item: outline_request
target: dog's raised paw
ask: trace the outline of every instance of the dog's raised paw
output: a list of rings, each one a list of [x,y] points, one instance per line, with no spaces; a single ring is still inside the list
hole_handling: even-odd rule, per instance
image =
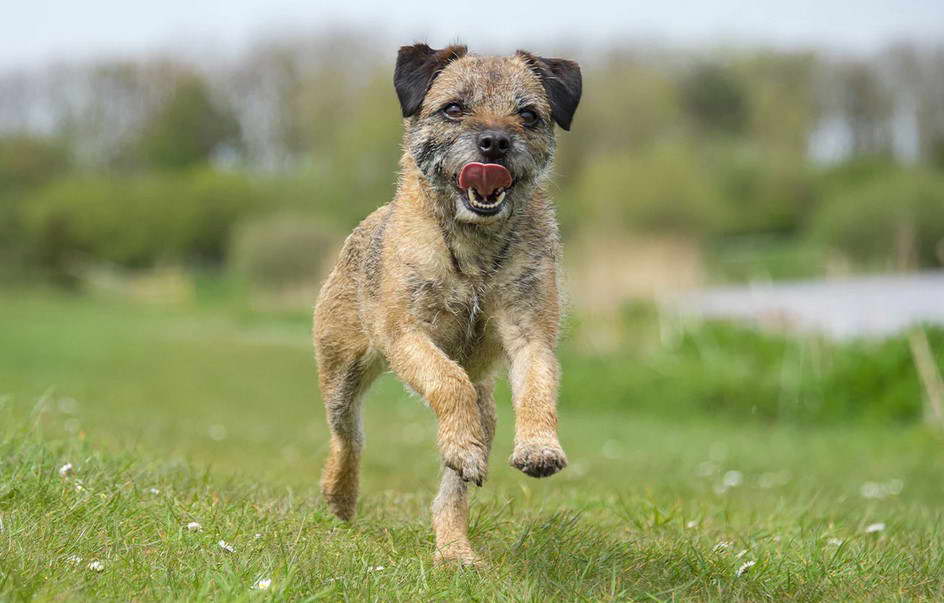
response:
[[[516,445],[512,455],[509,460],[511,465],[530,476],[538,478],[551,476],[567,466],[567,458],[560,445],[555,442],[542,442],[522,442]]]
[[[487,472],[487,456],[484,450],[476,446],[470,446],[462,448],[458,447],[443,450],[443,462],[445,466],[457,472],[460,478],[465,481],[474,483],[478,486],[482,486],[485,480]]]

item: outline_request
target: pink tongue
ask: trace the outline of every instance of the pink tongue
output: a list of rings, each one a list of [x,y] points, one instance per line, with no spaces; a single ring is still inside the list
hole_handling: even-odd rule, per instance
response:
[[[475,188],[479,195],[483,197],[491,196],[496,190],[509,187],[512,183],[512,177],[509,171],[503,166],[496,164],[486,164],[473,162],[465,165],[459,175],[459,187],[464,190],[471,186]]]

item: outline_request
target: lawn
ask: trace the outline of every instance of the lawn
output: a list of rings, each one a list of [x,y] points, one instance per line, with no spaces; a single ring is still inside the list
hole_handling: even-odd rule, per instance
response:
[[[944,597],[944,475],[941,435],[915,421],[786,421],[735,412],[660,412],[652,389],[608,391],[591,383],[612,383],[613,362],[584,361],[568,340],[564,342],[560,437],[572,463],[562,474],[543,481],[526,477],[508,466],[512,421],[506,388],[501,389],[499,428],[488,482],[473,495],[472,541],[488,562],[483,570],[434,567],[428,507],[438,482],[433,415],[386,375],[365,403],[366,452],[358,517],[349,525],[333,519],[319,500],[316,483],[327,440],[304,313],[260,314],[218,304],[161,307],[36,292],[0,293],[0,599],[349,599],[353,600],[556,599],[871,599]],[[754,384],[746,377],[734,393],[749,398]],[[694,376],[678,389],[699,396]],[[685,372],[672,374],[698,375],[698,364]]]

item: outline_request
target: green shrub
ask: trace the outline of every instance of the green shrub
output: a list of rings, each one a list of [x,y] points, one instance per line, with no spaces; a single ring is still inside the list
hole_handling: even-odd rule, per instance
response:
[[[237,174],[201,170],[188,172],[159,173],[136,177],[78,176],[63,179],[21,198],[18,203],[18,219],[23,229],[31,260],[41,268],[55,272],[67,271],[72,263],[85,260],[109,262],[133,268],[150,266],[164,261],[218,263],[223,260],[232,225],[259,205],[253,187],[246,177]]]
[[[886,171],[855,186],[836,187],[810,222],[810,233],[813,238],[845,254],[853,260],[865,262],[887,261],[895,258],[903,244],[909,246],[921,266],[938,266],[944,263],[941,252],[944,241],[944,177],[941,173],[919,169]]]
[[[841,423],[847,421],[905,423],[921,420],[924,394],[906,336],[898,336],[879,341],[861,340],[835,342],[817,337],[779,335],[721,322],[710,322],[687,327],[675,337],[649,333],[657,322],[652,312],[646,315],[636,310],[625,315],[624,324],[616,327],[632,334],[632,344],[605,355],[589,355],[571,340],[563,342],[561,364],[566,368],[561,385],[561,406],[591,403],[627,407],[661,416],[691,417],[709,415],[749,420],[782,421],[801,423]],[[944,330],[939,328],[928,330],[932,350],[936,351],[939,366],[944,367]]]
[[[280,213],[250,220],[238,225],[233,234],[229,257],[230,269],[238,275],[247,279],[252,287],[264,289],[278,289],[312,282],[321,276],[320,272],[327,256],[331,256],[339,237],[324,225],[324,221],[309,215],[294,213]]]
[[[24,237],[18,215],[19,201],[26,192],[60,177],[70,169],[70,160],[66,147],[60,140],[28,135],[12,134],[0,136],[0,280],[22,277],[28,273],[27,260]]]
[[[59,140],[27,135],[0,135],[0,193],[8,191],[18,191],[43,184],[65,173],[70,168],[70,159],[66,146]]]
[[[710,172],[717,181],[724,210],[721,232],[726,235],[769,233],[795,234],[803,225],[810,209],[816,201],[818,184],[812,170],[808,168],[803,159],[786,153],[778,153],[769,148],[761,149],[743,145],[714,145],[712,152],[706,153],[711,168]]]
[[[644,231],[702,236],[715,231],[723,219],[716,182],[709,175],[693,151],[682,145],[665,145],[640,154],[617,154],[597,157],[584,168],[577,186],[577,202],[561,208],[566,222],[568,211],[574,211],[585,217],[583,227],[620,227]]]

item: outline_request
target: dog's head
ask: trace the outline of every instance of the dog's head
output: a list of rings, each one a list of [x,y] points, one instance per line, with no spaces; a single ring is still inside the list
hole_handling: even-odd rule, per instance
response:
[[[405,145],[423,176],[443,200],[454,207],[455,218],[462,222],[487,223],[507,218],[516,202],[523,202],[548,175],[555,146],[554,123],[568,131],[581,95],[581,75],[579,66],[574,61],[539,57],[523,51],[507,57],[469,56],[464,45],[435,50],[422,43],[400,48],[393,80],[406,122]]]

